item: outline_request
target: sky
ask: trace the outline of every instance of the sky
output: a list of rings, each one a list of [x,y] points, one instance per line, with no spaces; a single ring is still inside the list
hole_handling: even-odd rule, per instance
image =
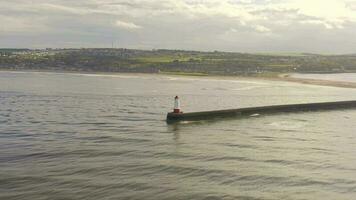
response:
[[[0,48],[107,48],[113,46],[117,48],[152,49],[178,49],[189,50],[247,52],[288,52],[333,53],[337,54],[350,53],[356,53],[356,0],[0,0]]]

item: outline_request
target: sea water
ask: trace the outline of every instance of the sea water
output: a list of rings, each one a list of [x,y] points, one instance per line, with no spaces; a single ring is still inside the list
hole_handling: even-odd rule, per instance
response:
[[[0,199],[153,199],[315,199],[354,199],[356,194],[356,110],[292,113],[266,116],[260,115],[247,118],[210,121],[188,122],[170,125],[165,122],[166,113],[172,110],[175,95],[179,95],[184,112],[283,104],[351,100],[356,100],[356,89],[351,89],[252,79],[211,77],[189,77],[133,74],[82,74],[35,72],[0,72]]]

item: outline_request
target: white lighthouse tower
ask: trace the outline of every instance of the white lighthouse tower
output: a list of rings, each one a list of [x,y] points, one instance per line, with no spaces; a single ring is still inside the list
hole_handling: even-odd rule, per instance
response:
[[[181,110],[180,105],[180,101],[178,96],[176,96],[174,100],[174,106],[173,113],[182,113]]]

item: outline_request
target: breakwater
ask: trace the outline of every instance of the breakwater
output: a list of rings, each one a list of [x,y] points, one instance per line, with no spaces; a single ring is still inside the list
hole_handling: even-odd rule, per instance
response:
[[[257,107],[253,107],[234,109],[220,110],[199,112],[185,113],[167,113],[167,122],[170,123],[180,121],[193,121],[211,119],[217,118],[236,117],[243,117],[255,115],[272,114],[292,112],[300,112],[317,111],[330,110],[345,109],[356,108],[356,101],[341,101],[337,102],[329,102],[315,103],[297,104],[277,105]]]

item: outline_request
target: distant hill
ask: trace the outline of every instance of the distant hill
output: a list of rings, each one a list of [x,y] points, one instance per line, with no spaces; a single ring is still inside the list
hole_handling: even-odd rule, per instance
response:
[[[284,73],[329,73],[356,72],[356,55],[324,55],[301,53],[262,53],[258,54],[223,52],[217,51],[211,52],[172,50],[159,49],[155,50],[115,49],[51,49],[41,50],[19,49],[0,49],[0,69],[15,70],[41,70],[103,72],[129,72],[152,73],[175,73],[229,75],[260,75]]]

